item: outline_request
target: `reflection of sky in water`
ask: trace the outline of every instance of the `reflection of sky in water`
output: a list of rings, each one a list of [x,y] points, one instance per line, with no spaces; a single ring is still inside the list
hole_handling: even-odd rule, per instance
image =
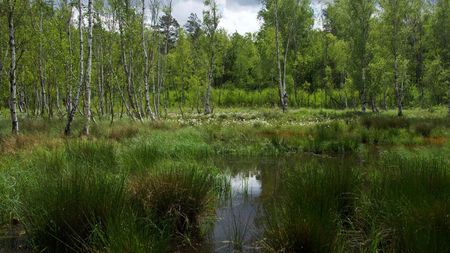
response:
[[[212,237],[214,241],[215,252],[233,252],[234,249],[238,248],[243,251],[248,252],[254,251],[254,244],[260,232],[255,223],[255,218],[257,217],[260,205],[258,199],[261,193],[261,188],[262,184],[260,180],[259,172],[255,171],[254,172],[240,173],[230,178],[231,186],[231,197],[216,210],[217,217],[220,217],[215,224]]]
[[[334,158],[330,157],[325,158],[307,154],[288,157],[272,157],[252,159],[238,159],[234,160],[228,158],[216,161],[216,165],[224,171],[229,177],[231,189],[230,197],[221,203],[216,210],[216,215],[217,219],[212,230],[209,235],[207,241],[194,251],[187,252],[216,252],[220,253],[237,252],[261,252],[261,249],[256,248],[257,241],[262,239],[263,231],[262,225],[260,225],[264,218],[262,206],[264,202],[271,201],[272,197],[276,197],[279,193],[279,183],[281,179],[283,170],[296,167],[303,163],[314,160],[319,160],[324,164],[333,165],[344,162],[349,165],[357,161],[350,157],[338,157]],[[233,241],[239,241],[239,245],[243,247],[237,251],[234,247]]]
[[[241,195],[241,196],[245,197],[245,195],[249,195],[252,197],[258,197],[261,193],[261,184],[260,177],[258,173],[243,173],[235,176],[231,178],[231,186],[232,194],[237,196]]]

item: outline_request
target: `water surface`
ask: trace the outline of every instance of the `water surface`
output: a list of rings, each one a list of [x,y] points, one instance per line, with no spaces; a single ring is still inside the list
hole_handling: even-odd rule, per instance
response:
[[[235,252],[260,252],[264,229],[262,222],[264,218],[264,206],[270,203],[282,194],[283,188],[281,184],[284,173],[291,169],[313,161],[327,165],[331,167],[339,165],[354,166],[361,162],[354,157],[344,156],[333,157],[304,154],[298,155],[275,157],[222,157],[215,160],[215,165],[221,169],[225,175],[229,178],[231,186],[230,196],[220,202],[216,210],[216,220],[204,244],[199,248],[195,249],[195,252],[216,252],[220,253]]]

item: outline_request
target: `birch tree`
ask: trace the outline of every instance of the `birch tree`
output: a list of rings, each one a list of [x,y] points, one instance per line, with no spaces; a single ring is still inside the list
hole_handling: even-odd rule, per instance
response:
[[[175,18],[173,18],[172,13],[172,2],[173,1],[169,0],[167,5],[164,9],[164,15],[160,18],[159,25],[160,32],[162,33],[163,38],[160,51],[159,49],[158,60],[158,102],[159,100],[160,92],[163,91],[164,100],[163,101],[163,106],[166,117],[167,115],[168,106],[169,100],[169,85],[167,81],[166,72],[168,71],[167,64],[168,59],[169,51],[174,45],[178,37],[178,31],[179,25]]]
[[[353,79],[359,89],[359,93],[362,113],[366,111],[367,98],[366,96],[368,83],[367,80],[367,71],[369,63],[368,42],[371,26],[370,22],[374,9],[375,4],[373,0],[351,0],[346,4],[348,5],[349,25],[349,30],[348,34],[350,38],[352,51],[353,71]]]
[[[68,115],[68,120],[64,131],[66,136],[70,135],[71,133],[71,125],[78,107],[78,105],[82,90],[84,81],[84,75],[83,52],[83,29],[82,31],[83,23],[83,22],[82,0],[78,0],[78,18],[79,40],[79,80],[77,91],[73,102],[72,109]]]
[[[92,115],[91,114],[91,91],[92,69],[92,59],[93,25],[93,7],[92,0],[88,0],[88,26],[87,47],[88,51],[86,73],[85,89],[84,102],[84,106],[85,122],[83,132],[85,135],[89,135],[90,131],[89,126],[91,119]]]
[[[277,75],[276,81],[277,79],[279,98],[279,104],[284,113],[287,109],[288,105],[287,80],[289,68],[289,58],[297,56],[291,53],[306,39],[307,32],[311,29],[313,23],[312,16],[312,12],[309,0],[269,0],[265,2],[265,6],[260,15],[264,20],[266,26],[274,27],[275,33],[275,51]]]
[[[155,117],[151,108],[150,101],[149,77],[149,65],[148,46],[147,37],[145,33],[145,9],[146,11],[145,5],[145,0],[142,0],[142,22],[141,26],[142,40],[142,46],[144,61],[144,67],[143,71],[144,77],[144,84],[145,100],[145,104],[146,116],[153,120]]]
[[[17,113],[16,108],[17,101],[16,70],[16,52],[15,35],[14,16],[15,10],[16,0],[8,0],[7,14],[8,24],[9,37],[10,59],[9,79],[10,85],[10,90],[9,105],[12,127],[12,133],[16,136],[19,132],[19,125]]]
[[[437,0],[435,14],[432,25],[432,32],[434,40],[435,51],[440,62],[443,70],[442,73],[444,85],[447,85],[447,89],[448,117],[450,117],[450,0]]]
[[[403,57],[402,46],[404,46],[405,40],[405,20],[408,9],[408,0],[381,0],[380,4],[383,10],[382,17],[385,23],[387,41],[391,56],[393,60],[393,68],[394,86],[395,98],[399,117],[403,115],[403,98],[404,84],[400,70],[401,58]]]
[[[45,65],[43,47],[43,36],[44,38],[43,21],[44,15],[43,10],[44,4],[41,0],[37,3],[38,5],[39,12],[38,31],[38,40],[39,38],[38,47],[38,66],[40,86],[41,91],[40,92],[41,97],[40,99],[41,103],[40,114],[44,115],[46,112],[48,117],[50,117],[50,108],[47,100],[46,83]]]
[[[152,92],[153,98],[153,109],[155,118],[159,118],[159,105],[160,89],[159,74],[158,76],[159,70],[159,45],[158,47],[159,41],[158,34],[156,30],[157,28],[158,19],[160,8],[160,0],[150,0],[151,23],[152,31],[151,41],[153,46],[151,52],[152,52],[151,56],[151,60],[153,64]],[[157,64],[153,63],[157,62]],[[155,69],[156,66],[156,71]]]
[[[209,52],[210,56],[208,75],[208,83],[207,88],[204,99],[204,114],[211,114],[212,111],[211,106],[211,101],[210,103],[211,97],[212,89],[214,82],[215,61],[216,33],[220,19],[220,15],[218,12],[218,8],[216,0],[205,0],[204,4],[207,9],[203,13],[203,20],[208,39]]]
[[[287,99],[288,99],[285,83],[283,82],[282,73],[280,54],[280,28],[279,13],[279,9],[278,0],[274,0],[275,4],[274,12],[275,22],[275,36],[276,58],[277,65],[278,79],[278,87],[280,103],[280,106],[284,113],[287,109],[287,103],[288,103]]]

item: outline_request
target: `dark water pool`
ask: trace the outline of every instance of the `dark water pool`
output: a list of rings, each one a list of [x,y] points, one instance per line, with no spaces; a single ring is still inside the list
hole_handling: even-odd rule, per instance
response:
[[[264,205],[268,204],[282,193],[282,178],[284,173],[290,169],[300,166],[305,163],[313,161],[326,164],[330,166],[343,165],[354,166],[362,162],[354,157],[342,156],[337,157],[312,155],[302,155],[275,157],[242,158],[230,157],[224,157],[216,160],[215,163],[229,178],[231,185],[230,197],[221,201],[216,210],[216,220],[205,242],[198,248],[186,250],[186,252],[216,252],[220,253],[235,252],[260,252],[264,235],[264,228],[262,224],[264,218]]]

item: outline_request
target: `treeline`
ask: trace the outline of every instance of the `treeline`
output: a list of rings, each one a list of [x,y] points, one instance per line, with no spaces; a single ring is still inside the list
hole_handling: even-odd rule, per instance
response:
[[[259,16],[262,21],[261,30],[253,34],[229,34],[220,27],[220,13],[215,0],[205,0],[203,17],[191,14],[186,24],[179,24],[172,14],[172,3],[159,0],[1,0],[0,7],[0,108],[9,108],[14,133],[18,132],[18,114],[47,117],[67,117],[66,133],[70,134],[70,125],[76,114],[85,118],[85,133],[89,135],[89,122],[93,119],[109,116],[111,120],[126,115],[134,120],[155,119],[167,113],[168,108],[178,108],[181,114],[188,108],[208,114],[217,106],[279,106],[284,112],[288,107],[315,106],[334,108],[357,108],[374,111],[396,107],[400,116],[404,106],[419,106],[424,107],[448,103],[450,116],[450,0],[336,0],[325,7],[319,18],[320,27],[315,27],[313,11],[309,0],[265,0]]]

